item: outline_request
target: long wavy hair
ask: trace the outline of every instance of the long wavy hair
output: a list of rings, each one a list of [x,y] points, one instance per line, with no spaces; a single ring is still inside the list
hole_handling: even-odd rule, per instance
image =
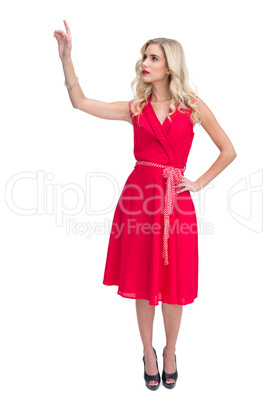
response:
[[[143,56],[149,44],[157,44],[161,46],[165,56],[167,66],[170,72],[169,79],[169,90],[172,98],[169,104],[171,111],[172,112],[167,115],[169,120],[171,120],[169,116],[173,114],[177,109],[183,113],[187,110],[191,110],[190,118],[193,124],[194,125],[201,122],[198,116],[198,100],[195,96],[195,92],[191,88],[189,82],[189,75],[184,51],[182,45],[177,41],[173,39],[161,38],[155,38],[147,41],[140,50],[141,54],[141,59],[138,60],[135,67],[136,75],[135,79],[131,83],[131,87],[134,94],[133,100],[131,103],[131,111],[135,117],[141,114],[142,109],[148,102],[147,98],[152,94],[152,84],[144,82],[142,79],[142,71]],[[136,83],[136,95],[134,91],[134,87]]]

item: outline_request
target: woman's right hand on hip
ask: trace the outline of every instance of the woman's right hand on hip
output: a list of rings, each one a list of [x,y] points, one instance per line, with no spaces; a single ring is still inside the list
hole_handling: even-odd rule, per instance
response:
[[[53,34],[53,35],[56,39],[58,43],[59,56],[62,61],[65,59],[71,58],[71,55],[72,41],[70,29],[65,19],[64,21],[63,19],[66,30],[66,34],[63,30],[55,30]]]

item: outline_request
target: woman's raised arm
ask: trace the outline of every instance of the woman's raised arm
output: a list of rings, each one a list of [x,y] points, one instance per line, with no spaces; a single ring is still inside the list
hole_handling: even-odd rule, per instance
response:
[[[100,101],[99,100],[89,99],[85,97],[78,106],[77,108],[80,110],[100,118],[112,120],[120,120],[127,121],[132,125],[132,120],[130,116],[129,109],[128,101],[121,101],[113,102],[109,103]]]
[[[108,103],[97,100],[86,98],[81,88],[77,79],[71,57],[72,41],[71,32],[66,20],[63,20],[65,25],[66,31],[60,30],[55,30],[53,35],[56,39],[58,43],[59,56],[61,60],[65,77],[65,83],[71,88],[67,88],[68,94],[73,107],[80,110],[100,118],[114,120],[122,120],[127,121],[132,125],[132,120],[129,111],[128,101],[121,101]]]
[[[60,30],[55,30],[53,34],[57,41],[58,45],[59,56],[62,62],[63,69],[65,77],[65,83],[69,86],[73,86],[77,80],[76,74],[75,73],[73,64],[71,59],[72,39],[70,29],[66,21],[67,20],[63,20],[65,25],[66,31]],[[78,82],[72,89],[68,89],[68,93],[72,104],[75,109],[79,103],[80,104],[82,99],[85,97],[80,86]]]

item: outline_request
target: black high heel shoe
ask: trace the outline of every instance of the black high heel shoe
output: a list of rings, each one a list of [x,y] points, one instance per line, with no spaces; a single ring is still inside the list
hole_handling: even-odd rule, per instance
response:
[[[159,387],[161,378],[160,377],[160,373],[159,373],[157,355],[155,350],[153,347],[156,358],[156,362],[158,373],[155,375],[148,375],[145,370],[145,357],[143,354],[144,370],[144,376],[146,387],[151,390],[157,390]],[[157,381],[158,384],[156,385],[152,385],[148,384],[152,381]]]
[[[176,356],[175,352],[174,354],[176,366],[176,370],[174,373],[170,374],[166,373],[164,370],[164,353],[165,347],[163,350],[163,355],[162,353],[163,359],[163,367],[162,378],[163,384],[166,388],[171,389],[175,387],[178,376],[177,367]],[[176,382],[167,383],[166,381],[170,379],[172,379]]]

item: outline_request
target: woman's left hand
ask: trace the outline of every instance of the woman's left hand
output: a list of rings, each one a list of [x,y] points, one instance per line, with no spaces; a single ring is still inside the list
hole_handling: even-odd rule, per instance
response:
[[[190,181],[190,180],[183,176],[181,182],[177,185],[175,185],[176,190],[176,193],[180,193],[186,191],[191,191],[196,192],[200,190],[201,188],[200,184],[199,183]],[[177,189],[178,187],[178,191]]]

